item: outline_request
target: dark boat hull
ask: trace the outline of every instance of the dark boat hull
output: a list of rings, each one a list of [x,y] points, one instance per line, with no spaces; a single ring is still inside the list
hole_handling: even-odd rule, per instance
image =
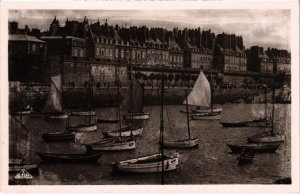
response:
[[[271,127],[271,123],[270,121],[262,120],[254,120],[252,121],[235,122],[234,123],[232,122],[220,122],[223,126],[224,127]]]
[[[244,151],[245,150],[249,150],[256,153],[271,153],[275,152],[280,145],[279,144],[269,145],[250,144],[241,145],[226,144],[231,150],[234,153],[240,153]]]
[[[117,123],[120,121],[117,119],[99,119],[98,117],[97,122],[98,123]]]
[[[9,168],[9,173],[12,174],[16,174],[20,172],[24,169],[25,170],[32,175],[38,175],[39,173],[39,168],[38,164],[19,164],[14,165],[10,165]]]
[[[89,162],[97,162],[99,158],[104,154],[102,153],[92,153],[74,154],[63,154],[45,153],[38,153],[39,156],[42,160],[52,162],[70,162],[74,163]]]
[[[46,133],[42,134],[42,138],[46,141],[73,141],[75,138],[75,132],[56,132],[52,133]]]

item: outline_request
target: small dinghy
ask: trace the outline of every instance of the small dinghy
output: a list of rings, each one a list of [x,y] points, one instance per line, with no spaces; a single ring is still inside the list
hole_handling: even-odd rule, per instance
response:
[[[127,150],[131,150],[135,149],[136,143],[136,141],[132,139],[127,139],[129,140],[118,138],[107,138],[91,144],[87,144],[85,145],[88,152],[95,151],[118,151]]]
[[[124,114],[123,117],[125,119],[130,121],[130,120],[134,121],[139,120],[137,121],[142,120],[148,120],[150,117],[150,113],[126,113],[128,114]]]
[[[199,146],[199,139],[197,138],[193,138],[195,139],[189,139],[173,141],[164,141],[163,145],[165,149],[166,148],[173,148],[177,149],[180,148],[184,149],[185,148],[191,148]]]
[[[160,172],[163,170],[164,172],[169,171],[176,170],[178,167],[178,159],[179,155],[180,154],[176,153],[169,156],[165,154],[163,158],[161,154],[156,154],[140,157],[122,161],[112,163],[111,165],[113,170],[116,171],[126,172],[137,173],[153,173]]]
[[[89,123],[82,123],[84,124],[79,124],[71,126],[68,127],[69,130],[77,132],[87,132],[96,131],[97,129],[97,124]]]
[[[38,153],[39,156],[42,160],[52,162],[97,162],[99,158],[104,154],[102,153],[93,153],[85,152],[87,153],[70,154],[66,154],[48,153]]]
[[[130,126],[126,126],[119,129],[115,130],[114,130],[103,132],[102,133],[104,136],[109,137],[122,137],[120,138],[127,137],[132,137],[139,136],[141,135],[143,131],[143,127],[138,127],[134,128]]]
[[[275,152],[280,145],[278,144],[272,144],[267,145],[263,144],[249,144],[239,145],[227,144],[227,145],[231,150],[234,153],[240,153],[245,149],[252,151],[255,153],[270,153]]]
[[[73,141],[75,138],[75,132],[59,131],[61,132],[56,132],[44,133],[42,134],[42,138],[46,141]]]

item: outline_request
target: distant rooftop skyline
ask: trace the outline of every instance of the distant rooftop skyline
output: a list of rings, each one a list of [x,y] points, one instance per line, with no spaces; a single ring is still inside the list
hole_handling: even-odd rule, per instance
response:
[[[265,50],[269,47],[281,49],[286,49],[290,51],[290,25],[291,15],[289,10],[283,9],[278,9],[240,10],[230,10],[226,9],[222,10],[216,10],[9,10],[9,21],[18,21],[20,29],[27,25],[31,28],[38,28],[44,31],[49,29],[50,24],[56,15],[62,27],[67,19],[72,20],[82,21],[86,15],[90,23],[94,23],[99,19],[100,23],[104,23],[107,18],[109,25],[130,26],[134,25],[139,26],[145,25],[150,28],[153,27],[160,27],[170,29],[177,27],[180,29],[189,28],[196,28],[200,27],[203,30],[211,29],[216,35],[223,32],[230,34],[235,34],[243,37],[244,44],[246,48],[256,45],[263,46]]]

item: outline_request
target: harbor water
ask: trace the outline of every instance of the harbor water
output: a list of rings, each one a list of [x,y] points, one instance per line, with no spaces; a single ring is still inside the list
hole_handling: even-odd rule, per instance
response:
[[[246,137],[268,130],[263,128],[223,128],[219,121],[235,122],[253,119],[264,116],[264,104],[227,104],[223,105],[222,120],[190,120],[191,136],[200,138],[199,148],[179,150],[169,150],[165,149],[165,153],[177,151],[180,155],[179,162],[179,168],[175,171],[165,173],[164,178],[165,184],[272,184],[275,180],[291,176],[291,104],[275,104],[274,130],[285,132],[286,140],[275,153],[263,154],[256,154],[252,164],[236,165],[237,154],[232,154],[226,144],[228,143],[239,144],[246,143]],[[67,124],[66,120],[47,120],[43,118],[33,118],[22,116],[23,123],[30,130],[28,162],[41,162],[39,175],[30,180],[29,184],[38,185],[70,185],[74,184],[93,185],[100,185],[107,184],[111,185],[146,184],[161,184],[161,174],[129,174],[112,172],[110,165],[111,162],[147,155],[159,152],[160,110],[160,106],[146,106],[144,111],[150,113],[150,117],[145,126],[142,136],[137,140],[136,149],[131,151],[111,152],[106,152],[96,163],[86,164],[50,163],[42,162],[36,152],[73,153],[84,152],[85,148],[82,144],[95,142],[103,138],[102,132],[118,128],[119,124],[98,124],[98,130],[94,132],[77,132],[75,142],[47,143],[42,140],[41,133],[52,132],[65,130]],[[164,118],[165,126],[164,133],[167,140],[188,138],[186,114],[179,111],[185,110],[185,105],[169,105],[165,107]],[[116,108],[98,108],[96,118],[116,118]],[[88,117],[74,117],[69,120],[69,125],[90,121]],[[272,104],[268,104],[268,110],[272,108]],[[268,111],[268,117],[272,114]]]

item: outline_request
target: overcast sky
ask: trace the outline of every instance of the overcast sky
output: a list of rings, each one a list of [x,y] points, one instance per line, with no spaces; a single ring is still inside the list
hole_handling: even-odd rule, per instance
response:
[[[211,29],[216,34],[224,32],[227,33],[234,33],[243,37],[244,45],[248,48],[253,45],[263,46],[264,48],[271,47],[290,50],[290,20],[291,18],[289,10],[278,10],[273,9],[267,10],[225,10],[141,10],[99,10],[95,11],[87,10],[13,10],[9,11],[9,21],[19,21],[19,27],[23,29],[26,24],[31,28],[39,28],[42,30],[47,30],[51,22],[56,15],[61,25],[64,25],[66,19],[82,21],[84,16],[88,16],[89,22],[94,22],[99,19],[102,24],[107,18],[109,24],[124,26],[138,25],[137,26],[145,25],[149,27],[161,27],[171,29],[175,27],[182,29],[186,27],[191,28]]]

